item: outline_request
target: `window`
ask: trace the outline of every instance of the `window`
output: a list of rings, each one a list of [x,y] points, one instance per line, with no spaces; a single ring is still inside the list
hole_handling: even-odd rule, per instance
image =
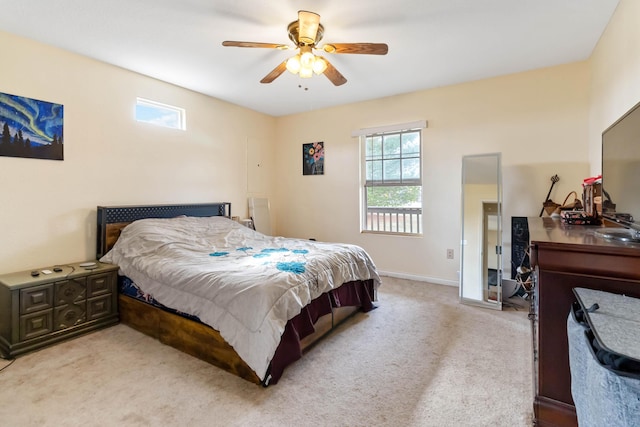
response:
[[[140,98],[137,98],[136,107],[136,121],[143,122],[165,127],[182,130],[186,130],[186,114],[185,109]]]
[[[362,231],[407,234],[421,234],[422,210],[421,135],[421,128],[367,134],[363,136],[364,165],[363,206]]]

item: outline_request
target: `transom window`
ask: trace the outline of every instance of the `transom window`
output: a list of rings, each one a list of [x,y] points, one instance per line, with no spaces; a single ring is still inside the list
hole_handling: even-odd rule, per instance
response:
[[[364,174],[362,231],[408,234],[421,234],[422,210],[421,135],[421,129],[410,129],[376,134],[364,135]]]
[[[166,104],[141,98],[137,98],[136,107],[136,120],[142,122],[170,128],[182,130],[186,130],[186,113],[184,109]]]

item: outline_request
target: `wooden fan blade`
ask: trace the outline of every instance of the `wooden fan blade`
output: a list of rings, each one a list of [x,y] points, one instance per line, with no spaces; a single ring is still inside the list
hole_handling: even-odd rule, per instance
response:
[[[323,59],[327,62],[327,67],[323,73],[335,86],[339,86],[346,83],[347,79],[328,61],[324,57]]]
[[[259,82],[262,83],[270,83],[273,81],[283,73],[286,69],[286,60],[277,66]]]
[[[351,54],[361,54],[382,55],[386,55],[388,52],[388,45],[383,43],[331,43],[323,46],[323,50],[328,53]]]
[[[223,46],[232,47],[256,48],[266,48],[287,49],[290,47],[280,44],[267,43],[255,42],[231,41],[223,41],[222,44]]]

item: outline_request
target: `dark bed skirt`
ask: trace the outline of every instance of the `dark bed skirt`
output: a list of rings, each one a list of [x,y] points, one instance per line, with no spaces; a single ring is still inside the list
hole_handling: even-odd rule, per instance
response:
[[[375,297],[373,280],[347,282],[340,287],[321,295],[302,309],[300,313],[289,321],[286,325],[279,345],[270,364],[269,370],[263,382],[263,387],[277,383],[286,367],[302,357],[303,352],[301,342],[306,337],[312,334],[316,331],[315,325],[321,317],[332,314],[335,309],[342,307],[359,307],[361,311],[367,312],[375,308],[373,304]],[[197,317],[171,309],[159,303],[152,297],[143,293],[128,277],[119,276],[119,289],[120,293],[197,322],[201,322]]]
[[[353,281],[344,284],[340,287],[322,295],[303,308],[301,312],[287,323],[279,345],[270,364],[269,371],[263,385],[276,384],[286,367],[302,357],[301,340],[315,332],[314,326],[320,317],[331,314],[334,308],[345,307],[360,307],[360,311],[367,312],[373,309],[374,293],[373,280]]]

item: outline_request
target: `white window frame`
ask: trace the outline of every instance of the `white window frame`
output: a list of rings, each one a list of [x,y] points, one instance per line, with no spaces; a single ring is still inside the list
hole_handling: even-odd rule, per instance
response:
[[[186,130],[186,109],[158,102],[143,98],[138,97],[136,100],[136,112],[135,110],[136,121],[179,130]],[[139,115],[138,107],[142,107],[150,109],[156,112],[158,114],[151,118],[146,118]],[[171,121],[166,119],[167,115],[171,117]]]
[[[421,236],[423,227],[422,205],[423,177],[422,163],[423,143],[423,134],[422,129],[426,128],[427,122],[425,120],[410,123],[357,130],[353,132],[351,136],[358,136],[360,140],[361,161],[360,166],[361,174],[360,209],[361,213],[360,232],[366,233],[417,236]],[[418,132],[420,140],[419,166],[420,174],[419,178],[407,180],[387,180],[367,181],[367,162],[372,160],[367,160],[366,145],[367,138],[379,136],[401,135],[409,132]],[[415,186],[420,188],[421,207],[405,208],[380,208],[374,212],[367,206],[367,188],[376,187],[392,187],[395,186]],[[400,161],[404,158],[401,152]]]

